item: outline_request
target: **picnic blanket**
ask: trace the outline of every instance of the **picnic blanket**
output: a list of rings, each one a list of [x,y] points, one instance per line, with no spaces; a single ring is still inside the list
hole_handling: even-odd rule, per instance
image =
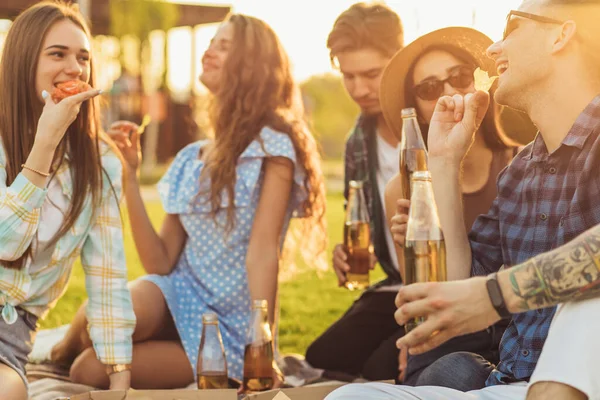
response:
[[[32,351],[29,357],[30,361],[26,368],[27,377],[30,383],[30,400],[54,400],[61,397],[66,398],[73,395],[89,392],[95,388],[70,382],[68,368],[54,364],[49,361],[50,351],[55,344],[62,339],[68,329],[68,325],[57,328],[39,331]],[[288,354],[277,360],[278,364],[284,375],[284,387],[297,387],[324,382],[337,381],[345,382],[356,381],[355,377],[332,373],[328,373],[312,367],[305,361],[303,356],[295,354]],[[195,388],[197,384],[193,383],[186,388]]]
[[[93,387],[73,383],[62,380],[50,378],[45,378],[30,382],[29,393],[30,399],[41,400],[54,400],[64,398],[68,398],[73,395],[80,394],[95,390]]]

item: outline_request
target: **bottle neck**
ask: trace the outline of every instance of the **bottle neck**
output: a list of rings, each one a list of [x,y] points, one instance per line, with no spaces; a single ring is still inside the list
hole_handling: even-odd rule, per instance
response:
[[[220,341],[220,332],[219,328],[218,323],[209,323],[207,324],[203,324],[202,335],[203,342],[204,341]]]
[[[203,323],[202,335],[198,357],[197,366],[198,374],[207,373],[211,374],[220,373],[227,375],[227,364],[225,352],[219,328],[218,323]]]
[[[358,188],[351,187],[349,191],[348,201],[346,211],[345,222],[369,222],[369,216],[367,208],[367,204],[364,195],[364,191],[362,187]]]
[[[433,192],[433,188],[430,180],[413,179],[411,187],[411,203],[409,211],[409,216],[407,225],[406,240],[443,240],[443,236]]]
[[[419,149],[426,150],[425,142],[424,142],[420,127],[416,116],[409,117],[403,118],[402,137],[402,149]]]
[[[268,314],[267,309],[263,308],[254,308],[252,311],[250,325],[247,338],[249,343],[262,342],[267,342],[272,340],[272,336],[269,322],[268,321]]]

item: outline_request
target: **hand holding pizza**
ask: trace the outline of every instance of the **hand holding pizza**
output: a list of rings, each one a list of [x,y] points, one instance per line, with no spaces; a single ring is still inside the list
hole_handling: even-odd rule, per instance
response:
[[[41,92],[45,103],[42,113],[38,122],[38,126],[36,136],[36,140],[44,140],[48,145],[56,147],[61,140],[69,127],[76,119],[82,103],[100,94],[101,90],[91,88],[87,83],[80,81],[71,81],[58,84],[51,94],[46,91]]]

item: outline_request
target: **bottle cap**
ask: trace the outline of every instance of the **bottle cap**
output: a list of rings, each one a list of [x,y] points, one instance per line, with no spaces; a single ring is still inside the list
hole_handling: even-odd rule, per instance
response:
[[[357,180],[352,180],[350,181],[349,182],[349,186],[352,188],[358,189],[362,189],[363,187],[363,181]]]
[[[268,304],[267,300],[263,299],[259,299],[261,300],[254,300],[253,303],[253,308],[265,308],[265,310],[268,306]]]
[[[218,316],[214,313],[206,313],[202,315],[202,320],[203,324],[218,324]]]
[[[402,118],[415,117],[416,117],[416,109],[414,108],[403,108],[401,114]]]
[[[431,175],[430,171],[414,171],[411,176],[411,180],[419,180],[424,181],[431,180]]]

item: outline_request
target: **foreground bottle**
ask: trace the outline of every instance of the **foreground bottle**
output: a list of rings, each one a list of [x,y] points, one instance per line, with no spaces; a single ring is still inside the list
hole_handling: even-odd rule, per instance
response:
[[[363,289],[369,286],[369,274],[372,249],[370,237],[370,233],[369,216],[363,190],[363,181],[349,181],[349,194],[344,227],[344,246],[347,257],[347,263],[350,267],[350,271],[346,275],[347,280],[345,285],[349,290]]]
[[[426,171],[417,171],[412,174],[412,193],[408,219],[404,251],[405,265],[405,284],[421,282],[437,282],[446,281],[446,255],[444,239],[434,198],[430,172]],[[423,321],[422,317],[408,322],[405,327],[407,333]]]
[[[402,131],[402,136],[400,150],[400,163],[399,168],[401,179],[401,183],[404,199],[411,199],[411,178],[413,173],[417,171],[428,171],[428,157],[426,148],[417,118],[416,110],[413,108],[406,108],[402,110],[402,118],[403,122]]]
[[[228,388],[228,375],[226,358],[218,321],[217,315],[213,313],[207,313],[202,316],[203,325],[201,341],[198,355],[197,372],[198,389],[224,389]]]
[[[247,342],[244,355],[244,365],[243,390],[252,392],[270,390],[273,386],[273,345],[271,329],[268,319],[268,305],[267,300],[253,300],[252,312],[247,337]]]

